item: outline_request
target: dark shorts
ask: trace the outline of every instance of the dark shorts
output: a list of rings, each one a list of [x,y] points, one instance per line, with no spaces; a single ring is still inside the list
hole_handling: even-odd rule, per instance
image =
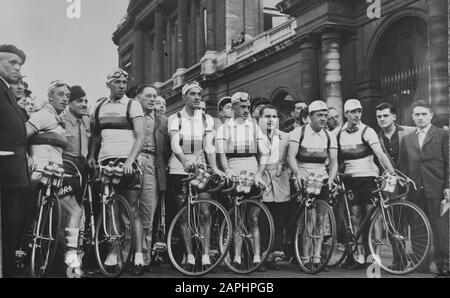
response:
[[[118,186],[118,189],[123,191],[124,190],[129,190],[134,189],[138,190],[140,189],[141,181],[140,174],[132,174],[134,175],[123,176]],[[113,161],[116,165],[120,162],[125,163],[126,159],[107,159],[101,162],[101,166],[105,166],[110,162],[108,161]]]
[[[79,203],[81,202],[85,184],[87,180],[89,168],[87,160],[83,157],[74,157],[66,155],[63,156],[64,162],[64,166],[65,174],[70,175],[77,176],[73,178],[65,178],[61,187],[58,192],[58,196],[61,197],[71,196],[74,195]],[[79,175],[81,175],[81,181],[79,176]]]
[[[170,193],[169,200],[169,204],[178,211],[183,207],[186,201],[187,197],[187,192],[188,192],[186,184],[181,181],[189,176],[185,175],[169,175],[168,182],[168,192]],[[201,198],[210,198],[210,195],[207,193],[200,193],[199,196]]]
[[[371,200],[373,196],[372,191],[377,189],[376,177],[350,177],[343,180],[348,194],[349,189],[353,194],[353,199],[349,198],[350,205],[355,205],[364,206],[371,203]]]

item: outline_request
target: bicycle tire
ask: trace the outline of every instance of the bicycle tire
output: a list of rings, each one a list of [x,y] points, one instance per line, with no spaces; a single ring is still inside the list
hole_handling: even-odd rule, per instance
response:
[[[246,205],[254,205],[260,207],[262,211],[258,220],[259,226],[267,228],[266,231],[269,231],[269,235],[261,238],[260,245],[264,247],[264,251],[261,252],[261,262],[254,265],[252,259],[253,252],[250,237],[252,237],[249,233],[250,229],[245,226],[241,227],[242,228],[235,227],[235,208],[234,206],[228,211],[233,225],[232,232],[233,230],[233,239],[227,243],[229,243],[229,251],[223,261],[230,270],[238,274],[249,274],[257,270],[261,266],[262,266],[272,250],[275,234],[274,222],[269,210],[264,204],[257,200],[253,199],[245,199],[240,204],[238,209],[245,210],[239,214],[245,213],[248,207],[242,207]],[[240,237],[245,240],[245,246],[241,252],[241,264],[238,268],[233,266],[234,252],[232,251],[234,247],[234,240],[235,234],[240,232],[241,233],[248,234]],[[226,230],[222,227],[220,232],[222,241],[228,240],[230,234],[226,234]],[[261,220],[261,215],[265,216],[265,220]],[[260,234],[263,229],[260,228]],[[244,249],[248,247],[250,249]]]
[[[183,267],[183,262],[186,258],[185,245],[179,240],[183,239],[180,232],[181,230],[180,224],[182,220],[182,215],[187,213],[187,206],[184,206],[176,215],[172,221],[167,236],[167,251],[172,265],[181,273],[187,276],[194,276],[196,277],[204,275],[215,269],[222,261],[224,259],[229,247],[229,242],[222,243],[218,230],[215,236],[214,234],[214,227],[212,224],[210,231],[211,235],[210,242],[210,252],[211,266],[206,266],[202,265],[201,258],[203,254],[203,247],[200,239],[203,235],[194,235],[191,230],[192,239],[192,249],[196,262],[191,271],[190,271]],[[226,225],[230,231],[231,229],[231,220],[226,209],[219,203],[210,199],[196,199],[192,205],[193,207],[200,206],[200,204],[211,204],[208,208],[210,216],[212,219],[216,216],[216,221],[219,221],[219,225]],[[195,221],[200,221],[199,217],[193,214],[192,213],[191,220],[195,217]],[[199,210],[195,210],[199,216]],[[212,209],[213,205],[217,209]],[[218,226],[217,230],[222,227]],[[197,254],[200,250],[200,255]]]
[[[347,256],[348,246],[347,240],[348,236],[348,219],[345,218],[340,210],[333,209],[335,218],[336,226],[336,239],[332,254],[328,262],[327,267],[337,267],[344,262]]]
[[[92,210],[90,210],[89,202],[87,200],[83,200],[81,205],[82,213],[82,217],[81,228],[79,232],[78,250],[78,254],[82,260],[81,265],[82,271],[89,274],[100,270],[97,265],[96,257],[95,252],[95,237],[96,227],[94,218],[91,218],[91,214]],[[96,268],[91,267],[95,263]]]
[[[387,203],[385,210],[389,222],[384,222],[380,209],[375,212],[369,228],[368,240],[370,251],[376,264],[381,267],[384,271],[394,275],[404,275],[413,272],[421,266],[427,258],[430,252],[432,241],[432,233],[431,226],[424,212],[416,205],[410,202],[399,200]],[[383,231],[381,236],[387,239],[381,239],[381,241],[373,237],[373,233],[376,233],[375,226],[378,219],[382,219],[383,226],[384,230],[388,224],[393,229],[394,233]],[[390,254],[388,250],[377,252],[374,243],[381,247],[397,246],[398,250],[393,248]],[[413,260],[411,253],[415,253],[420,251],[420,255],[413,257],[417,260]],[[422,245],[424,249],[419,247],[418,241],[423,238]],[[411,227],[416,221],[421,221],[413,228]],[[395,259],[403,264],[394,264]],[[397,257],[393,254],[396,250]],[[408,248],[411,252],[407,252]]]
[[[61,226],[61,206],[58,198],[54,196],[49,196],[41,199],[33,225],[33,236],[31,254],[31,262],[30,269],[31,277],[36,278],[41,278],[45,277],[52,266],[57,252],[58,244],[60,240]],[[38,196],[41,197],[41,191]]]
[[[329,260],[331,258],[336,240],[336,222],[333,211],[329,204],[322,200],[316,199],[312,204],[311,208],[303,206],[303,210],[298,219],[295,234],[294,247],[295,245],[295,252],[298,263],[303,272],[310,274],[316,274],[322,271],[326,267]],[[305,237],[302,236],[305,231],[305,215],[307,223],[313,211],[320,214],[323,214],[323,226],[320,227],[318,235],[316,235],[317,230],[313,228],[310,232],[315,234],[310,237],[311,244],[306,244],[302,241]],[[320,249],[320,258],[319,263],[314,262],[315,260],[312,255],[308,256],[308,260],[303,259],[301,257],[303,245],[308,245],[308,250],[314,250],[315,247],[313,238],[317,238],[323,237]],[[305,212],[306,209],[310,209],[311,212]]]
[[[113,194],[107,203],[103,206],[98,218],[97,223],[95,237],[95,252],[98,266],[105,277],[112,278],[117,278],[124,272],[129,261],[133,250],[134,237],[133,228],[133,217],[128,203],[122,195]],[[117,257],[111,262],[117,265],[106,265],[105,263],[113,254]],[[105,214],[111,213],[111,220],[104,220],[103,208],[105,208]],[[106,231],[109,231],[110,235],[107,235]],[[114,253],[110,252],[113,248]],[[128,246],[124,245],[129,242]]]

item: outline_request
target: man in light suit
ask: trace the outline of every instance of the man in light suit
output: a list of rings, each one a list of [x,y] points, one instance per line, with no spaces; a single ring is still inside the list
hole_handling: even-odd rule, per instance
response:
[[[396,168],[398,168],[398,161],[400,149],[400,145],[402,142],[404,137],[410,133],[416,130],[416,128],[408,126],[404,126],[398,125],[395,121],[397,120],[396,111],[395,107],[391,104],[387,103],[380,103],[376,108],[376,115],[378,124],[381,129],[378,134],[379,139],[381,145],[383,149],[387,154],[392,164]]]
[[[448,262],[448,249],[449,225],[447,216],[440,217],[440,205],[441,201],[444,197],[444,191],[448,190],[449,186],[449,137],[448,132],[432,125],[431,122],[433,115],[430,104],[424,101],[420,101],[414,104],[412,117],[417,127],[416,131],[405,136],[400,146],[399,169],[415,181],[418,190],[411,190],[409,196],[409,200],[422,208],[430,221],[432,227],[434,243],[434,260],[436,264],[438,275],[449,275]],[[431,260],[428,260],[425,264],[421,271],[428,271],[427,266]]]

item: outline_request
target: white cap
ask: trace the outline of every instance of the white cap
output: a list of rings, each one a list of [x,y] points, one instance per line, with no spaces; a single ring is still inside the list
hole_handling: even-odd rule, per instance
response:
[[[350,99],[346,101],[344,107],[344,113],[350,111],[358,109],[362,109],[362,107],[360,101],[356,99]]]
[[[231,103],[233,104],[239,101],[251,101],[251,98],[249,94],[245,92],[237,92],[233,94],[231,98]]]
[[[311,103],[308,108],[309,113],[317,111],[325,110],[328,111],[328,107],[326,103],[324,101],[318,100]]]
[[[203,93],[203,88],[200,86],[198,82],[191,82],[193,83],[189,83],[185,84],[183,88],[182,89],[182,95],[186,95],[189,91],[190,89],[195,88],[199,88]]]

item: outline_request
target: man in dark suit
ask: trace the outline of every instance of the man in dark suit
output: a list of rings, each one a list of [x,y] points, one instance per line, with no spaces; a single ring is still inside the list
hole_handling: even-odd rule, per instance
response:
[[[141,186],[140,207],[140,216],[143,228],[143,247],[145,270],[150,271],[151,252],[152,246],[152,231],[153,223],[160,193],[164,193],[167,189],[167,182],[166,180],[167,172],[166,168],[171,154],[170,149],[170,139],[168,133],[168,118],[164,115],[155,110],[156,106],[155,103],[157,96],[156,88],[151,85],[141,85],[136,90],[136,98],[140,103],[144,111],[145,135],[143,149],[140,155],[141,166],[143,173]],[[141,274],[144,270],[135,270],[136,275]]]
[[[426,214],[432,226],[434,242],[434,258],[438,271],[438,275],[448,275],[448,243],[449,232],[448,217],[446,216],[440,217],[440,205],[441,201],[444,197],[444,191],[448,190],[449,186],[449,136],[447,131],[436,127],[431,124],[433,113],[428,102],[420,101],[414,104],[413,113],[413,119],[417,127],[416,131],[405,136],[400,148],[399,169],[415,181],[417,187],[417,191],[411,190],[409,196],[409,200],[421,207]],[[429,265],[430,259],[425,265]],[[427,266],[423,270],[428,271]]]
[[[0,45],[0,153],[0,174],[1,196],[1,221],[3,236],[2,240],[4,275],[6,277],[12,277],[16,274],[15,253],[23,228],[23,222],[25,201],[30,198],[29,182],[29,178],[26,153],[26,135],[25,120],[22,113],[10,88],[10,84],[17,82],[21,77],[20,73],[21,67],[26,59],[24,52],[12,45]]]
[[[410,133],[416,130],[414,127],[404,126],[399,125],[395,122],[397,118],[396,117],[396,111],[395,107],[391,104],[387,103],[380,103],[376,108],[376,115],[378,124],[381,128],[378,135],[382,148],[387,154],[393,166],[396,168],[398,167],[398,161],[400,149],[400,145],[402,142],[404,137]]]

